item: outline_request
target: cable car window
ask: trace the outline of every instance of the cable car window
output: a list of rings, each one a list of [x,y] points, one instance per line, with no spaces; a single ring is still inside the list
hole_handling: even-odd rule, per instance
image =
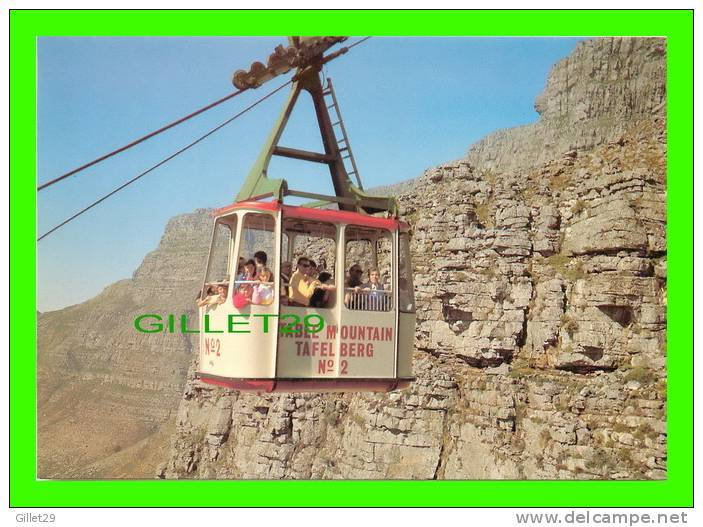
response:
[[[272,303],[274,298],[277,269],[275,258],[276,252],[275,219],[271,214],[257,213],[247,213],[244,217],[240,237],[241,235],[237,272],[235,278],[236,295],[237,301],[248,302],[253,304],[268,305]]]
[[[409,243],[409,237],[408,233],[401,233],[399,240],[399,270],[398,281],[399,311],[415,313],[414,288],[412,277],[412,267]]]
[[[290,218],[286,218],[283,223],[283,233],[282,242],[284,259],[290,253],[290,260],[284,260],[282,268],[285,272],[281,275],[282,287],[289,286],[285,281],[286,276],[285,270],[289,267],[293,273],[298,272],[306,274],[320,282],[320,287],[316,287],[309,290],[302,296],[294,291],[288,291],[288,303],[292,305],[305,305],[318,308],[333,308],[336,302],[335,286],[336,240],[337,229],[333,224]],[[302,265],[297,265],[302,258]],[[289,244],[292,250],[287,250]],[[307,293],[313,295],[307,298]]]
[[[215,224],[214,228],[205,280],[207,285],[228,283],[231,269],[231,260],[230,256],[233,249],[233,238],[232,233],[236,231],[236,215],[231,217],[218,219]]]
[[[393,308],[392,293],[392,234],[388,231],[347,225],[345,237],[345,290],[344,301],[347,309],[369,311],[389,311]]]

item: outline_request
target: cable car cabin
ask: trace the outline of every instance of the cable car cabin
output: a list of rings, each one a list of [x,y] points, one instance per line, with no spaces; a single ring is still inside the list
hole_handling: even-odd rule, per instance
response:
[[[268,202],[244,201],[216,211],[213,234],[203,291],[226,288],[226,300],[213,301],[200,308],[200,357],[199,377],[205,382],[238,390],[264,392],[388,391],[407,387],[413,379],[411,363],[415,322],[415,311],[407,225],[395,219],[377,217],[354,212],[283,205],[276,200]],[[258,276],[252,279],[252,265],[241,265],[253,259],[258,253]],[[270,275],[260,271],[265,268],[271,271]],[[310,285],[313,275],[319,280]]]
[[[407,387],[412,380],[411,362],[415,320],[408,226],[397,220],[397,205],[394,198],[365,194],[330,78],[323,87],[320,68],[349,49],[345,48],[324,56],[324,52],[347,37],[289,37],[289,48],[277,47],[266,64],[255,62],[248,71],[238,69],[232,80],[238,90],[253,88],[295,67],[289,98],[232,206],[217,211],[205,280],[200,301],[200,378],[206,382],[238,390],[264,392],[387,391]],[[328,196],[291,189],[285,179],[269,179],[269,164],[273,155],[328,166],[335,196]],[[307,151],[278,144],[296,103],[303,92],[311,97],[324,151]],[[337,209],[283,205],[285,195],[316,200],[318,204],[336,204]],[[273,201],[260,201],[269,195]]]

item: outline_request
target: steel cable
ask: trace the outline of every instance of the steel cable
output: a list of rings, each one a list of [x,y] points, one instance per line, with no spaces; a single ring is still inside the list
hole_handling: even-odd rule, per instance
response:
[[[71,216],[42,235],[36,240],[39,241],[102,202],[167,162],[194,146],[221,129],[262,102],[292,83],[293,79],[288,81],[259,99],[235,115],[209,131],[184,147],[175,152],[169,156],[108,193]]]
[[[125,145],[74,169],[64,174],[38,186],[36,191],[39,191],[63,180],[81,171],[97,164],[117,154],[129,149],[153,137],[190,119],[231,99],[240,94],[246,90],[240,90],[230,94],[191,113]]]
[[[295,77],[259,99],[232,117],[172,154],[111,191],[52,228],[36,239],[40,241],[57,230],[125,188],[197,144],[224,127],[262,102],[292,83]],[[150,138],[190,119],[240,94],[244,89],[230,94],[179,119],[122,147],[81,166],[37,187],[39,191],[83,170],[145,141]],[[368,36],[347,47],[348,50],[366,41],[372,37]]]

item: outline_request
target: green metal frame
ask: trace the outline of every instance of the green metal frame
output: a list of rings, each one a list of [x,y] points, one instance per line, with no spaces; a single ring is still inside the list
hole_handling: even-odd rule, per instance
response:
[[[384,212],[397,217],[398,210],[395,198],[369,195],[353,184],[347,173],[330,117],[319,72],[323,60],[297,71],[290,94],[275,124],[256,161],[235,200],[246,201],[272,195],[282,202],[285,195],[314,196],[310,193],[290,190],[285,179],[273,179],[268,177],[268,168],[273,155],[295,158],[307,161],[328,164],[336,196],[313,195],[322,200],[308,206],[319,207],[337,203],[340,209],[371,214]],[[312,98],[325,152],[318,153],[280,147],[278,143],[287,124],[301,91],[307,91]]]

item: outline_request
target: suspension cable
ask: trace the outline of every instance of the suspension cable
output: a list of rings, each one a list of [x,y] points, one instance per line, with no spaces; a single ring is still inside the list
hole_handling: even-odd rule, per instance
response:
[[[97,164],[113,156],[137,145],[157,135],[186,121],[231,99],[240,94],[246,90],[238,90],[199,109],[185,116],[162,127],[139,138],[121,147],[80,166],[64,174],[38,186],[36,191],[39,191],[63,180],[79,172]]]
[[[197,144],[229,124],[270,97],[295,81],[295,76],[293,78],[259,99],[241,111],[195,140],[111,191],[89,205],[82,209],[40,236],[36,241],[40,241],[57,230],[125,188]],[[238,90],[193,112],[118,149],[113,151],[39,186],[37,190],[41,190],[134,146],[206,111],[238,95],[247,90]],[[347,47],[346,51],[368,40],[372,36],[367,36]]]
[[[139,144],[186,121],[211,109],[233,98],[247,90],[238,90],[199,109],[162,127],[143,136],[121,147],[80,166],[49,181],[38,186],[36,191],[40,191],[84,170]],[[372,37],[368,36],[346,47],[347,51],[371,38]]]
[[[291,79],[259,99],[235,115],[209,131],[195,140],[139,174],[125,183],[119,186],[49,230],[39,237],[36,241],[40,241],[47,236],[70,222],[97,205],[141,178],[202,141],[232,122],[236,119],[255,107],[262,102],[292,83]]]

